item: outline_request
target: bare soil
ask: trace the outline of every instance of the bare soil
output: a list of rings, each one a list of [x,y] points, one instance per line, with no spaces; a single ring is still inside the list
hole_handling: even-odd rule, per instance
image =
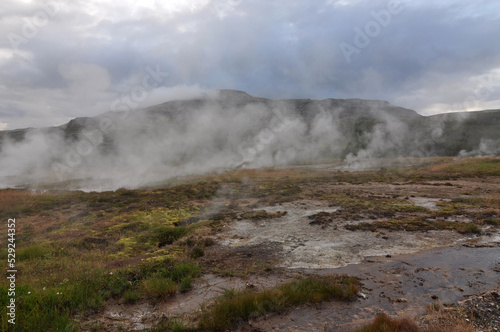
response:
[[[120,327],[129,330],[139,330],[151,327],[162,317],[179,317],[188,322],[195,318],[202,304],[209,302],[228,288],[242,289],[246,287],[261,289],[272,287],[294,277],[319,274],[346,274],[360,277],[362,286],[357,300],[350,303],[332,302],[300,307],[283,313],[264,316],[241,324],[236,330],[247,331],[348,331],[367,323],[380,311],[395,316],[416,317],[425,314],[426,306],[433,303],[443,306],[462,305],[482,312],[476,316],[484,322],[483,313],[498,313],[498,296],[492,293],[479,299],[473,296],[496,289],[500,286],[500,227],[482,223],[477,214],[488,210],[478,206],[467,206],[464,214],[448,214],[441,217],[431,214],[440,210],[440,203],[459,198],[496,199],[500,197],[500,177],[436,180],[379,182],[354,184],[335,181],[302,185],[302,194],[294,200],[272,204],[253,199],[240,200],[234,203],[247,210],[263,210],[274,217],[270,218],[245,219],[240,217],[224,223],[214,237],[216,244],[206,249],[200,261],[208,273],[196,282],[193,290],[162,303],[141,302],[131,305],[116,301],[110,304],[95,318],[111,330]],[[434,220],[441,218],[454,222],[475,223],[482,229],[482,234],[462,234],[452,230],[408,231],[380,229],[369,231],[352,231],[346,226],[381,220],[412,218],[424,216]],[[425,210],[401,211],[389,216],[363,211],[352,211],[328,198],[328,193],[340,193],[367,200],[376,198],[404,200],[408,205],[421,207]],[[497,331],[495,324],[475,323],[483,331]],[[492,206],[487,209],[498,211],[499,207]]]

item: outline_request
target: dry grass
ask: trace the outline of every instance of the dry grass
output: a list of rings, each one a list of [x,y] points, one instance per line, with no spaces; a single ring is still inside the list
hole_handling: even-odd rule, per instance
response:
[[[440,306],[427,307],[427,314],[422,319],[422,332],[475,332],[476,330],[471,323],[466,320],[468,316],[464,310],[456,307],[448,308],[444,308]]]
[[[3,189],[5,190],[0,190],[0,207],[3,209],[7,208],[7,207],[12,205],[17,204],[21,201],[22,201],[27,197],[31,197],[33,194],[26,191],[21,190],[7,189]]]
[[[441,220],[428,221],[424,216],[419,218],[397,219],[382,221],[377,221],[370,223],[360,223],[356,225],[349,225],[345,227],[350,230],[366,230],[371,231],[379,229],[386,229],[396,231],[398,230],[411,231],[447,230],[454,230],[462,234],[481,234],[481,228],[473,223],[454,222]]]
[[[421,332],[415,322],[407,318],[398,319],[394,319],[382,313],[377,315],[374,320],[371,324],[355,331],[356,332]]]
[[[457,317],[457,315],[437,309],[438,311],[431,310],[431,312],[426,317],[428,321],[423,324],[418,324],[415,320],[408,318],[392,318],[383,313],[376,316],[372,323],[360,329],[355,330],[354,332],[474,332],[476,331],[471,324],[466,322],[463,318]]]
[[[202,315],[199,322],[199,327],[201,331],[222,331],[228,329],[238,320],[245,320],[262,315],[266,313],[282,311],[287,308],[308,303],[317,303],[323,301],[336,299],[339,300],[349,300],[353,298],[358,290],[358,281],[354,278],[343,276],[328,276],[326,277],[315,277],[299,280],[295,280],[272,289],[257,292],[252,290],[241,292],[230,290],[226,290],[225,294],[207,309]]]

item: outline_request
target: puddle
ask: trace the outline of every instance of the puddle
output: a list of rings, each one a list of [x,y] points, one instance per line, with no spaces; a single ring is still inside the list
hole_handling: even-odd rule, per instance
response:
[[[154,310],[152,305],[148,303],[141,303],[129,306],[126,306],[116,303],[107,306],[103,314],[103,320],[112,322],[111,325],[116,326],[126,326],[130,330],[140,331],[151,327],[151,322],[149,322],[151,314]]]
[[[360,295],[354,302],[347,303],[339,301],[326,302],[313,306],[301,306],[283,314],[266,316],[249,322],[251,327],[266,331],[276,330],[285,331],[347,331],[367,323],[379,312],[385,312],[393,316],[414,316],[424,313],[426,304],[434,302],[450,304],[461,300],[467,296],[500,287],[500,247],[488,248],[469,248],[461,246],[452,247],[424,250],[415,254],[408,254],[391,257],[368,257],[364,262],[339,268],[317,269],[293,269],[298,273],[307,275],[346,274],[359,277],[361,282]],[[178,295],[165,302],[154,306],[148,303],[139,303],[132,305],[125,305],[118,303],[108,305],[100,321],[106,321],[107,331],[111,331],[121,328],[127,330],[140,330],[149,328],[164,315],[188,318],[190,314],[197,314],[200,305],[221,294],[224,289],[232,288],[241,289],[251,286],[256,289],[270,288],[287,281],[291,276],[280,275],[254,276],[244,279],[234,277],[230,278],[207,274],[197,281],[190,292]]]
[[[374,231],[348,231],[344,226],[372,220],[342,220],[312,225],[308,217],[323,212],[331,213],[338,210],[324,201],[302,200],[279,205],[257,208],[269,212],[287,211],[283,217],[266,220],[240,220],[229,224],[226,231],[217,235],[217,254],[222,257],[222,249],[227,248],[233,264],[239,259],[245,267],[249,262],[249,257],[257,257],[266,261],[265,254],[269,251],[280,260],[273,266],[285,268],[262,275],[250,275],[246,279],[206,274],[195,282],[192,290],[155,305],[145,302],[128,305],[118,302],[110,303],[98,319],[104,323],[103,331],[126,330],[141,330],[151,328],[162,316],[181,317],[187,321],[199,312],[201,305],[222,294],[225,289],[242,289],[249,287],[256,289],[272,288],[298,275],[345,274],[356,276],[361,279],[360,296],[353,302],[327,302],[316,305],[295,308],[285,314],[265,316],[249,322],[252,327],[260,330],[305,331],[327,331],[350,330],[368,322],[378,313],[382,311],[394,316],[415,316],[424,312],[426,304],[436,301],[443,303],[453,303],[467,296],[500,287],[500,235],[497,228],[490,227],[484,228],[484,236],[466,236],[450,231],[411,232],[382,230]],[[436,209],[438,199],[416,197],[411,200],[416,205],[425,207],[431,210]]]
[[[220,243],[231,247],[272,244],[281,248],[282,259],[278,266],[288,268],[334,268],[362,262],[366,256],[374,256],[391,255],[416,252],[423,249],[452,245],[464,237],[454,232],[444,231],[412,232],[396,231],[392,232],[386,231],[380,232],[350,231],[345,229],[346,225],[358,223],[363,221],[344,221],[334,222],[323,228],[318,225],[310,225],[310,220],[306,217],[321,212],[333,212],[337,210],[320,201],[299,201],[276,206],[260,208],[269,212],[288,211],[286,216],[279,218],[259,221],[243,220],[233,224]]]
[[[364,263],[333,269],[312,270],[308,269],[302,272],[313,274],[346,274],[359,277],[361,281],[360,295],[355,301],[348,304],[336,301],[321,304],[313,308],[309,307],[296,308],[285,314],[273,316],[251,324],[252,328],[268,331],[272,330],[287,331],[347,331],[358,328],[372,320],[377,313],[385,312],[392,316],[415,316],[424,313],[426,304],[433,303],[450,304],[461,300],[466,296],[480,293],[500,287],[500,247],[488,248],[468,248],[460,246],[426,250],[415,254],[400,255],[392,258],[380,257],[373,257],[374,263]]]
[[[439,210],[439,206],[438,208],[437,203],[439,201],[445,201],[442,199],[436,198],[416,197],[410,197],[409,199],[414,205],[426,208],[429,210],[434,211]]]
[[[491,229],[485,229],[487,230],[483,230],[483,232],[488,231],[488,235],[482,236],[478,238],[468,239],[467,238],[464,242],[464,246],[475,247],[493,247],[500,246],[500,235],[498,232],[492,233],[495,231]]]

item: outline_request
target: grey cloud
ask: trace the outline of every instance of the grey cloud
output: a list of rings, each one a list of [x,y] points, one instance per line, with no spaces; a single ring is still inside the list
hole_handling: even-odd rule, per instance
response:
[[[403,11],[391,17],[390,23],[348,63],[338,45],[343,42],[353,44],[356,26],[362,29],[374,18],[372,13],[387,9],[389,1],[249,1],[213,0],[199,3],[196,9],[165,13],[155,8],[143,8],[130,15],[128,2],[108,2],[97,5],[91,1],[64,2],[57,14],[32,38],[20,45],[19,51],[0,63],[3,109],[10,107],[9,129],[19,126],[40,126],[64,117],[99,113],[95,105],[102,104],[102,113],[109,109],[108,105],[121,94],[127,94],[144,75],[144,67],[157,65],[170,74],[161,84],[166,87],[199,85],[204,88],[231,88],[244,90],[254,95],[275,98],[367,98],[387,100],[421,112],[446,111],[451,107],[440,106],[460,103],[471,88],[469,82],[471,77],[488,73],[500,67],[500,45],[495,42],[500,27],[500,5],[494,1],[449,1],[434,3],[419,1],[402,1]],[[81,87],[81,93],[67,93],[68,85],[60,71],[61,66],[70,66],[75,63],[97,66],[106,70],[109,76],[109,85],[104,93],[97,93],[93,103],[91,90]],[[21,33],[24,20],[41,9],[35,1],[30,4],[7,1],[1,15],[0,34],[5,36],[10,32]],[[498,94],[492,93],[478,104],[500,107]],[[0,50],[11,50],[9,40],[5,37],[0,43]],[[90,72],[81,80],[88,82],[94,78]],[[37,111],[37,107],[50,108],[55,112]],[[30,100],[21,100],[24,93],[30,93]],[[48,120],[37,122],[42,115]],[[448,86],[457,86],[452,91]]]

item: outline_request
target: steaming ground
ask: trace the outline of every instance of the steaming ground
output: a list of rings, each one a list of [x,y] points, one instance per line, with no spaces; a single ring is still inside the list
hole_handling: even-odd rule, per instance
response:
[[[346,225],[354,225],[371,220],[341,220],[332,227],[324,227],[320,229],[310,225],[308,217],[321,212],[335,212],[339,209],[330,207],[328,202],[305,200],[269,207],[260,207],[269,212],[287,211],[286,215],[278,219],[256,221],[248,220],[239,222],[233,225],[220,243],[231,247],[254,246],[267,246],[272,245],[280,251],[281,260],[279,266],[289,268],[307,268],[314,269],[335,268],[362,262],[367,256],[380,256],[412,253],[432,247],[439,247],[451,245],[466,238],[459,234],[450,234],[446,231],[432,231],[428,233],[411,233],[402,231],[389,233],[379,232],[353,232],[346,229]]]
[[[204,249],[204,255],[197,259],[206,271],[189,292],[181,293],[163,302],[153,304],[145,300],[130,304],[114,299],[100,312],[83,324],[98,324],[104,331],[114,331],[118,325],[139,330],[151,328],[162,315],[188,322],[195,321],[202,307],[229,289],[262,291],[298,277],[331,274],[345,274],[358,277],[361,283],[359,297],[349,302],[330,302],[301,306],[239,322],[230,330],[287,331],[351,331],[368,323],[381,311],[393,316],[420,317],[431,305],[447,307],[465,298],[498,288],[500,268],[499,182],[500,158],[433,158],[420,161],[421,166],[396,169],[385,159],[386,171],[346,172],[338,171],[339,163],[253,171],[243,170],[215,176],[227,186],[219,190],[200,220],[210,216],[214,221],[208,232],[214,243]],[[464,232],[454,227],[463,223],[477,226],[480,232]],[[373,228],[355,228],[362,224],[380,225]],[[439,228],[440,222],[450,222],[446,228]],[[419,227],[408,227],[417,220]],[[408,229],[396,226],[407,223]],[[482,327],[480,331],[496,331]],[[446,323],[454,321],[447,317]]]
[[[140,110],[118,110],[106,113],[94,118],[77,118],[60,127],[8,131],[0,132],[0,188],[15,187],[78,189],[88,191],[99,191],[148,186],[187,175],[200,174],[242,167],[251,168],[316,163],[320,160],[345,160],[348,169],[355,170],[379,166],[380,157],[420,157],[440,155],[496,155],[500,153],[500,112],[479,112],[475,114],[440,115],[430,118],[423,117],[412,111],[382,101],[353,99],[349,100],[272,100],[254,97],[239,91],[222,90],[189,100],[175,101]]]

